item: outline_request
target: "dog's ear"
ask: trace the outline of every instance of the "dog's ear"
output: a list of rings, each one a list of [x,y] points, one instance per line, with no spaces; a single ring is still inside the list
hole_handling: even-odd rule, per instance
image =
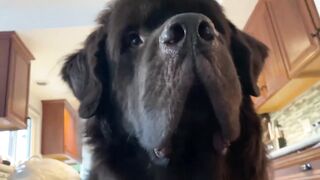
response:
[[[232,54],[242,86],[242,88],[245,94],[255,96],[259,96],[260,94],[259,88],[257,85],[257,80],[260,73],[263,67],[265,60],[268,55],[268,48],[264,44],[247,34],[239,30],[231,23],[229,23],[231,30],[231,48]]]
[[[99,27],[93,32],[89,36],[86,40],[83,48],[72,54],[67,57],[64,65],[61,72],[63,80],[69,85],[72,90],[74,94],[80,102],[79,113],[80,117],[85,118],[89,118],[94,115],[98,106],[100,102],[100,98],[102,93],[102,83],[97,74],[97,67],[107,61],[106,50],[106,34],[103,27]]]

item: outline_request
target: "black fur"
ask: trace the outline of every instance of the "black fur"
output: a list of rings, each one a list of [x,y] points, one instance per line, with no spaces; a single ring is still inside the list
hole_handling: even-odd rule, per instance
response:
[[[89,179],[96,180],[130,180],[134,179],[153,180],[256,180],[267,180],[267,159],[261,137],[260,121],[254,110],[250,95],[257,96],[259,92],[256,82],[267,55],[266,46],[238,29],[226,19],[220,6],[213,0],[116,0],[98,18],[99,27],[87,38],[83,48],[68,57],[62,71],[63,77],[81,103],[79,110],[80,117],[87,118],[86,134],[93,149],[93,164]],[[178,15],[193,12],[192,16],[205,17],[216,31],[213,43],[205,43],[186,39],[182,47],[164,47],[158,39],[167,25]],[[141,45],[131,46],[130,39],[132,32],[141,37]],[[166,153],[164,158],[156,157],[153,150],[158,148]],[[230,142],[230,146],[224,146],[226,142]]]

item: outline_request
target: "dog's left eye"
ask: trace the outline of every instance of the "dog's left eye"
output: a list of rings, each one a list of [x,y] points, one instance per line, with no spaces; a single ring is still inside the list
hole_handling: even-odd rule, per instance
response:
[[[143,41],[140,36],[137,32],[130,32],[128,35],[128,43],[130,47],[138,47],[141,43],[142,45]]]

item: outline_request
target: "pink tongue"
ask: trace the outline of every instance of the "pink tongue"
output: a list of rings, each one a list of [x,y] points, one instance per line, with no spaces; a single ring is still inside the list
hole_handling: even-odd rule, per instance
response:
[[[220,133],[215,133],[213,136],[213,145],[216,151],[222,155],[225,155],[227,152],[229,145],[230,147],[230,142],[225,140],[224,139]]]

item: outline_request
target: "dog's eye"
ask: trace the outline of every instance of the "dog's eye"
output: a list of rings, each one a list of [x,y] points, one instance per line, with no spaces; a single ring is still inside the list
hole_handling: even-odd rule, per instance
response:
[[[130,47],[136,47],[143,43],[143,42],[140,36],[137,32],[132,32],[128,34],[128,43]]]

